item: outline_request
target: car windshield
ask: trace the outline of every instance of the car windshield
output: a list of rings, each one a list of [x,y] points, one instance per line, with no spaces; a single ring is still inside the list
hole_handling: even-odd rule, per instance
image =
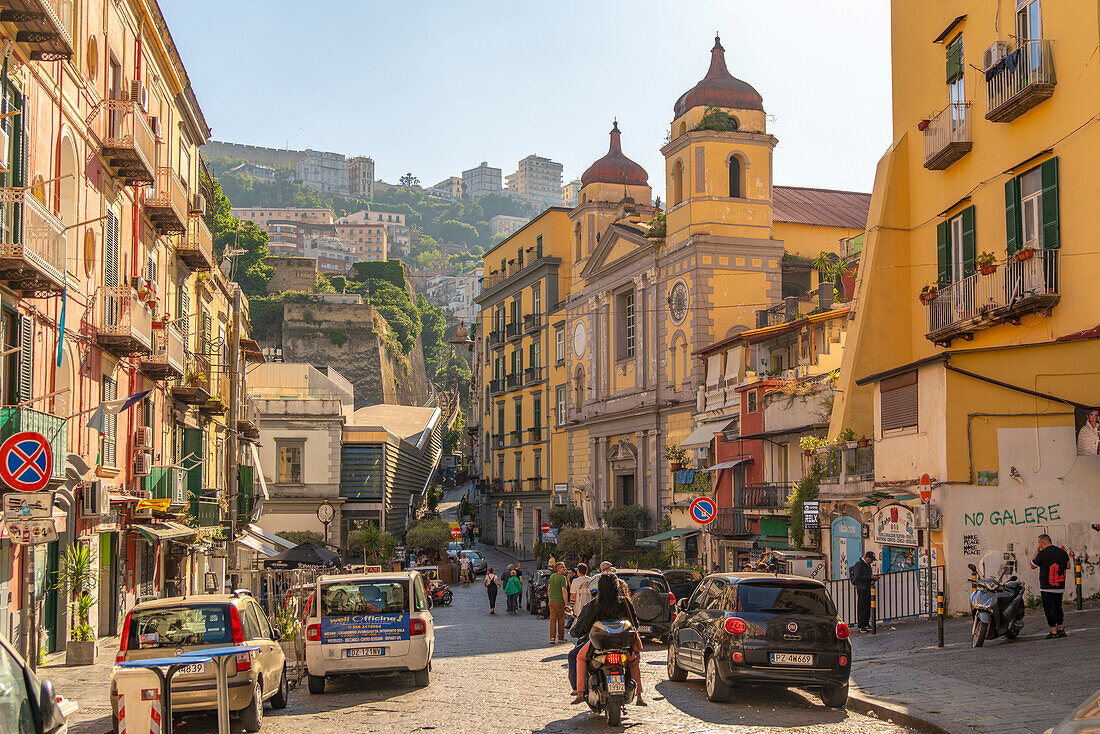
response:
[[[363,580],[327,584],[321,587],[321,616],[327,617],[357,614],[399,613],[408,611],[409,585],[407,581],[372,581]]]
[[[233,644],[233,638],[228,605],[201,605],[135,610],[131,616],[129,628],[128,650],[215,644]]]
[[[786,582],[780,583],[771,582],[767,583],[742,583],[737,586],[737,611],[749,613],[755,612],[764,613],[836,616],[836,610],[825,589],[818,585],[798,582]]]
[[[661,576],[654,575],[619,573],[618,578],[626,583],[632,595],[636,591],[645,588],[652,588],[662,592],[667,592],[668,588],[665,579]],[[591,592],[595,595],[598,585],[599,575],[597,574],[592,580],[589,587]]]

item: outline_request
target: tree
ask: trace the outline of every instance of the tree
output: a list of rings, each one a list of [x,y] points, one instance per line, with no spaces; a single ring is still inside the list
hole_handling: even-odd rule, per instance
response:
[[[352,550],[359,550],[363,553],[363,565],[380,565],[394,557],[398,545],[397,540],[394,536],[375,525],[368,523],[354,530],[349,534],[348,547]]]
[[[555,527],[562,528],[570,527],[575,528],[581,528],[584,524],[583,512],[581,508],[570,505],[557,505],[551,507],[548,513],[548,520],[551,525]]]
[[[426,554],[430,561],[437,562],[443,557],[447,545],[451,540],[450,527],[440,519],[418,520],[405,535],[406,546],[420,550]]]
[[[444,334],[446,327],[446,319],[441,308],[428,302],[422,292],[417,298],[417,304],[420,315],[421,325],[421,342],[423,349],[426,369],[428,374],[435,374],[439,360],[446,345],[444,341]]]
[[[203,185],[212,196],[208,204],[213,224],[214,253],[216,262],[220,263],[227,248],[236,251],[245,251],[233,257],[230,273],[230,279],[240,284],[246,295],[265,295],[267,284],[274,273],[274,268],[264,261],[268,255],[268,235],[251,221],[242,223],[231,214],[231,202],[223,192],[219,181],[208,178],[204,173]]]
[[[401,186],[409,188],[416,187],[420,187],[420,181],[410,171],[400,178],[400,182]]]
[[[570,527],[564,527],[559,531],[557,547],[564,556],[571,558],[577,558],[583,561],[597,563],[620,546],[621,540],[617,533],[605,530],[587,530]]]
[[[648,524],[650,519],[650,511],[648,507],[637,505],[625,505],[606,509],[603,513],[603,519],[609,526],[625,530],[637,530],[640,525]]]
[[[306,543],[312,543],[319,544],[323,543],[323,534],[313,531],[282,531],[275,534],[280,537],[296,545],[300,545]]]

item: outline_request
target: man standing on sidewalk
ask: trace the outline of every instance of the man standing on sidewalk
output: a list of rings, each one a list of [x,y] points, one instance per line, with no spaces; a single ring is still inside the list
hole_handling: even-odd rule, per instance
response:
[[[565,591],[566,587],[565,564],[559,561],[554,568],[554,572],[550,577],[548,584],[548,597],[550,626],[550,643],[565,642]]]
[[[1053,545],[1049,535],[1043,534],[1038,537],[1038,551],[1031,563],[1031,568],[1039,568],[1039,587],[1043,608],[1051,632],[1044,639],[1050,639],[1067,636],[1064,630],[1064,611],[1062,605],[1069,560],[1068,554],[1061,548]]]
[[[850,570],[850,581],[856,587],[857,597],[858,623],[858,629],[861,633],[870,631],[871,606],[871,588],[874,581],[874,574],[871,565],[876,559],[874,551],[869,551],[855,563]]]

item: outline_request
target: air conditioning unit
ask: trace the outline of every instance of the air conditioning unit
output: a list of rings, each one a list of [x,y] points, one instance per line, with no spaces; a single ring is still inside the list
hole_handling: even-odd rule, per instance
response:
[[[1003,41],[996,41],[989,47],[983,51],[983,72],[988,70],[1001,61],[1009,54],[1009,44]]]
[[[134,436],[134,445],[136,449],[143,450],[147,450],[152,449],[152,430],[146,426],[137,426]]]
[[[138,103],[143,112],[147,112],[148,108],[148,91],[143,81],[139,80],[132,80],[130,90],[130,101]]]
[[[170,475],[170,480],[172,483],[170,487],[171,505],[182,505],[187,504],[186,473],[177,470]]]
[[[97,480],[86,484],[82,487],[81,504],[81,514],[86,517],[101,516],[107,516],[110,512],[109,495],[102,483]]]
[[[161,120],[159,116],[149,116],[148,121],[153,135],[159,139],[163,139],[163,130]]]
[[[196,193],[192,195],[191,206],[191,213],[205,216],[206,212],[206,200],[202,193]]]
[[[134,476],[148,476],[151,472],[151,455],[141,452],[135,456],[134,467]]]
[[[146,286],[146,281],[143,277],[139,276],[131,276],[131,287],[135,290],[139,291],[143,290]]]

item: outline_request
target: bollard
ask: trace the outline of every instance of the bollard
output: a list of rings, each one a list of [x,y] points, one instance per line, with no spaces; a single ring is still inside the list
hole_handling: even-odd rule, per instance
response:
[[[872,634],[877,634],[877,629],[876,588],[873,583],[870,590],[871,624],[871,628]]]
[[[938,647],[944,647],[944,616],[945,612],[944,607],[944,596],[942,592],[938,592],[937,595],[938,632]]]
[[[1083,611],[1082,574],[1082,567],[1080,562],[1078,559],[1075,563],[1075,567],[1076,601],[1076,607],[1078,611]]]

